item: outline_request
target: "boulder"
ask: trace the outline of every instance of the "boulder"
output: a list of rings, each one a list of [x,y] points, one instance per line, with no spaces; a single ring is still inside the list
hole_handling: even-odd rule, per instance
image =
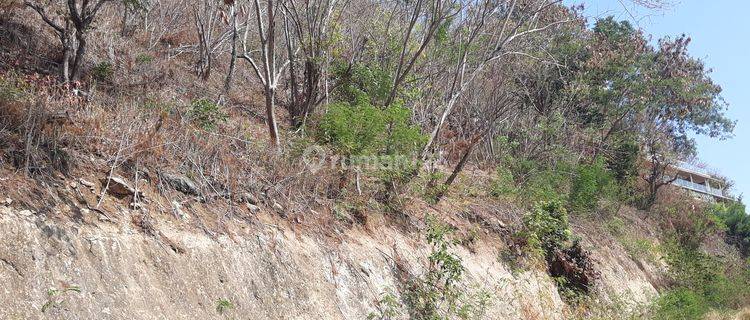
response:
[[[160,174],[163,180],[175,189],[187,195],[200,196],[201,192],[195,182],[186,176],[181,174],[164,173],[164,172]]]
[[[118,176],[110,176],[112,177],[100,179],[103,186],[107,186],[107,193],[116,197],[121,198],[129,197],[135,195],[135,190],[126,179]]]
[[[240,201],[248,203],[257,206],[259,202],[259,200],[256,196],[249,192],[243,192],[240,197]]]

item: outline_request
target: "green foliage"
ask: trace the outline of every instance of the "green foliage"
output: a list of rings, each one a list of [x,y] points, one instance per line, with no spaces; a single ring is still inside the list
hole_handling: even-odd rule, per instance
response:
[[[493,180],[490,187],[490,193],[492,196],[499,197],[513,195],[517,193],[518,191],[514,181],[512,172],[507,168],[503,166],[498,166],[496,172],[496,176]]]
[[[682,288],[664,293],[657,301],[655,305],[656,310],[653,318],[661,320],[698,320],[703,319],[704,315],[710,310],[703,297],[698,293],[690,289]]]
[[[569,224],[567,210],[560,202],[552,201],[550,202],[540,202],[527,214],[523,217],[523,231],[521,231],[520,236],[526,239],[529,247],[539,253],[546,254],[566,246],[572,235]]]
[[[334,65],[333,74],[342,83],[334,93],[335,100],[346,102],[353,105],[364,105],[369,104],[379,106],[384,105],[388,98],[393,83],[393,79],[388,72],[377,67],[372,67],[359,64],[350,65],[346,63]]]
[[[638,160],[640,153],[640,148],[638,143],[635,139],[628,137],[620,137],[611,142],[608,148],[610,151],[606,159],[606,164],[613,176],[619,184],[628,186],[630,184],[631,180],[638,176]]]
[[[225,298],[221,298],[216,301],[216,310],[219,314],[223,314],[229,310],[234,308],[234,304],[232,302]]]
[[[97,80],[102,81],[108,81],[112,80],[115,71],[114,66],[111,62],[107,61],[102,61],[94,66],[92,69],[92,77]]]
[[[80,293],[81,291],[80,287],[76,286],[70,286],[62,289],[50,288],[47,292],[48,300],[41,308],[41,312],[44,313],[51,308],[59,307],[61,305],[65,302],[65,295],[70,292]]]
[[[561,162],[554,167],[547,167],[535,161],[519,159],[509,169],[513,176],[516,186],[501,186],[494,192],[514,192],[523,201],[534,203],[541,201],[546,202],[558,202],[563,203],[566,201],[570,186],[571,165]],[[507,179],[508,172],[498,171],[507,176],[501,179]]]
[[[489,294],[482,291],[475,294],[469,294],[465,292],[460,283],[464,272],[464,268],[459,257],[449,251],[456,243],[447,238],[454,232],[452,227],[439,222],[430,216],[428,220],[427,240],[432,248],[428,260],[427,272],[421,277],[412,279],[407,286],[407,290],[402,297],[408,310],[411,319],[470,319],[481,318],[485,311],[489,301]]]
[[[154,59],[155,58],[151,55],[146,53],[139,53],[135,58],[135,62],[138,64],[147,64],[151,63]]]
[[[13,74],[4,74],[3,77],[0,77],[0,103],[12,101],[19,101],[23,100],[28,97],[28,84],[24,83],[17,75]]]
[[[370,312],[367,317],[368,320],[388,320],[396,318],[401,315],[400,309],[401,305],[396,296],[391,293],[385,293],[378,301],[376,308],[376,311]]]
[[[719,258],[707,254],[698,250],[679,246],[675,241],[666,245],[666,255],[665,259],[669,267],[670,275],[676,283],[676,287],[662,296],[655,304],[655,314],[657,319],[701,319],[710,310],[721,310],[736,309],[745,305],[750,297],[750,288],[746,287],[750,279],[750,274],[746,265],[742,265],[737,268],[732,268]]]
[[[603,159],[599,158],[591,164],[585,164],[578,166],[576,174],[573,180],[569,197],[569,207],[573,212],[582,213],[587,213],[597,209],[600,200],[605,194],[610,196],[616,190],[616,186],[610,173],[605,166]]]
[[[189,106],[188,115],[193,122],[204,130],[214,130],[220,122],[225,122],[228,116],[221,109],[219,105],[210,100],[203,98],[204,99],[193,100]]]
[[[341,102],[330,105],[328,111],[323,117],[319,126],[319,136],[325,142],[330,144],[340,153],[347,156],[356,155],[380,155],[384,154],[395,155],[414,155],[426,141],[425,136],[421,134],[420,127],[410,124],[410,111],[402,107],[393,106],[382,109],[365,102],[353,105],[348,103]]]
[[[659,247],[652,241],[646,238],[630,237],[624,236],[619,239],[625,250],[628,253],[632,259],[639,260],[644,260],[656,264],[659,250]]]
[[[743,254],[747,256],[750,251],[750,216],[747,215],[744,203],[743,205],[740,201],[727,204],[720,203],[713,206],[712,211],[715,216],[718,217],[725,229],[727,242],[736,246],[740,249]]]

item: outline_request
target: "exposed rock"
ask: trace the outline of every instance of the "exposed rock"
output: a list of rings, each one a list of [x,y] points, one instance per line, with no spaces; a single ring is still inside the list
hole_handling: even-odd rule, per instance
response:
[[[91,190],[93,191],[95,187],[95,184],[86,180],[82,178],[80,178],[79,181],[80,184],[85,186]]]
[[[240,201],[248,203],[257,206],[259,202],[258,198],[253,194],[249,192],[245,192],[240,195]]]
[[[175,174],[163,172],[160,175],[164,181],[175,189],[185,194],[190,195],[197,196],[201,196],[200,190],[197,186],[196,183],[186,176],[181,174]]]
[[[10,206],[12,204],[13,200],[10,198],[5,198],[2,203],[2,204],[6,206]]]
[[[184,220],[188,217],[187,216],[182,209],[182,206],[178,201],[174,200],[171,202],[174,210],[175,215]]]
[[[54,228],[40,224],[47,219],[34,215],[24,219],[17,210],[0,205],[0,279],[4,287],[0,307],[0,319],[218,319],[216,300],[224,297],[236,304],[233,315],[251,314],[261,319],[364,319],[371,313],[384,292],[393,292],[399,298],[400,276],[394,264],[416,273],[424,268],[429,248],[420,235],[404,232],[386,225],[378,229],[377,235],[350,228],[333,247],[329,239],[296,231],[283,224],[276,225],[266,221],[250,226],[244,221],[225,220],[229,230],[248,230],[229,237],[214,237],[199,229],[187,228],[144,213],[133,213],[131,220],[120,219],[117,223],[127,224],[116,229],[90,224],[77,225],[63,224]],[[485,290],[494,296],[483,319],[565,319],[565,307],[552,280],[542,270],[530,269],[515,273],[496,259],[499,248],[494,240],[480,238],[476,254],[457,246],[455,253],[461,258],[470,292]],[[623,307],[638,307],[642,303],[648,303],[656,291],[648,282],[644,272],[628,258],[607,260],[606,276],[598,283],[609,288],[628,288],[627,284],[642,284],[623,292]],[[60,281],[80,286],[81,292],[58,295],[67,299],[61,308],[50,308],[45,315],[38,309],[50,299],[47,291],[66,287]],[[586,244],[598,255],[619,256],[623,252],[603,241]],[[50,220],[51,227],[58,222]]]
[[[127,197],[134,196],[136,191],[124,178],[116,176],[112,176],[111,178],[104,178],[101,180],[102,184],[107,187],[107,193],[119,198],[123,198]]]
[[[255,213],[259,211],[260,209],[259,207],[255,205],[250,203],[246,203],[246,207],[253,213]]]

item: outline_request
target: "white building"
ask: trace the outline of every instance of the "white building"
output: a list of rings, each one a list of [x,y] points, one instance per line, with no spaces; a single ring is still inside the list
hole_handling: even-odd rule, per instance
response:
[[[733,197],[727,192],[726,188],[727,184],[725,179],[716,175],[709,173],[704,169],[684,162],[679,162],[675,168],[677,177],[671,184],[686,190],[695,196],[702,199],[710,201],[734,201]]]

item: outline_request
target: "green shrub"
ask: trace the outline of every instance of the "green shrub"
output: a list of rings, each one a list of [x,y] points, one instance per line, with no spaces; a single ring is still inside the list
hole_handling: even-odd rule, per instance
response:
[[[197,125],[205,130],[214,130],[220,122],[226,122],[227,116],[221,109],[219,105],[210,100],[204,98],[192,101],[189,108],[188,114],[191,120]]]
[[[0,78],[0,103],[8,102],[13,101],[19,101],[23,100],[28,97],[28,90],[29,92],[28,84],[22,81],[18,75],[12,74],[3,74]]]
[[[625,228],[625,222],[622,218],[615,216],[613,216],[605,223],[605,227],[609,230],[612,235],[617,236],[622,236],[624,232]]]
[[[638,165],[638,159],[640,152],[639,142],[631,137],[625,136],[615,138],[608,148],[610,152],[606,158],[606,165],[610,170],[614,179],[621,185],[629,185],[632,180],[637,177]]]
[[[232,302],[225,298],[221,298],[216,301],[216,310],[219,314],[223,314],[230,310],[234,308],[234,304]]]
[[[474,295],[465,292],[461,285],[461,281],[465,270],[459,257],[449,251],[456,243],[448,238],[455,232],[453,228],[436,220],[432,216],[427,217],[428,228],[426,238],[432,249],[428,258],[427,272],[421,277],[412,280],[409,284],[403,298],[406,304],[411,319],[452,319],[456,318],[465,319],[481,318],[488,304],[489,296],[486,292],[480,292]]]
[[[685,309],[691,312],[685,315],[686,319],[698,319],[711,309],[720,310],[736,309],[745,306],[750,298],[750,289],[747,285],[750,281],[750,272],[747,265],[733,267],[721,259],[695,249],[680,246],[677,242],[673,241],[666,246],[665,260],[669,267],[669,273],[677,285],[674,290],[676,297],[666,296],[657,302],[657,314],[675,315],[682,315],[680,309]]]
[[[497,197],[514,196],[525,204],[531,206],[540,201],[551,202],[549,201],[565,202],[570,188],[570,176],[573,165],[565,150],[553,150],[555,160],[548,163],[518,156],[519,142],[510,140],[507,136],[501,136],[496,138],[497,153],[501,155],[498,159],[499,164],[497,168],[496,177],[490,186],[490,194]]]
[[[369,313],[366,319],[369,320],[388,320],[396,318],[401,315],[400,309],[401,305],[396,296],[391,293],[384,293],[378,301],[375,311]]]
[[[567,197],[567,193],[570,183],[569,177],[565,171],[560,170],[548,169],[532,174],[528,181],[522,187],[521,191],[527,199],[533,199],[533,201],[555,202],[564,203]]]
[[[415,157],[426,141],[426,136],[422,134],[418,126],[411,124],[410,117],[411,113],[408,109],[393,105],[383,109],[363,101],[359,103],[354,105],[343,102],[336,103],[330,106],[328,111],[322,118],[318,127],[318,139],[328,144],[340,154],[346,156],[347,165],[369,171],[377,177],[382,184],[384,190],[378,198],[385,202],[394,202],[398,187],[407,183],[413,176],[419,165]],[[394,203],[395,208],[401,206]]]
[[[421,134],[419,127],[410,123],[410,111],[404,107],[392,106],[384,109],[376,107],[366,102],[354,105],[347,103],[341,102],[330,105],[328,111],[323,117],[319,126],[319,136],[325,142],[330,144],[340,153],[347,156],[366,155],[414,155],[426,141],[425,136]]]
[[[135,62],[138,64],[146,64],[151,63],[154,59],[155,58],[151,55],[144,53],[139,53],[135,58]]]
[[[710,310],[703,297],[698,293],[692,290],[684,288],[673,290],[665,293],[659,298],[655,304],[656,312],[655,310],[653,319],[666,320],[680,320],[703,319],[704,315]]]
[[[523,230],[520,235],[526,239],[529,247],[537,252],[546,254],[565,247],[572,235],[569,225],[567,211],[563,205],[559,202],[551,201],[553,202],[540,202],[527,214],[523,217]]]
[[[335,65],[333,71],[335,77],[339,80],[341,84],[334,93],[334,98],[338,101],[347,102],[351,104],[370,104],[378,106],[384,105],[390,92],[393,81],[390,73],[378,67],[374,67],[358,64],[351,65],[351,67],[348,62]]]
[[[648,239],[644,238],[636,238],[625,236],[623,236],[618,238],[623,247],[632,259],[639,260],[645,260],[654,263],[658,262],[657,261],[659,247],[655,243]]]
[[[605,166],[604,160],[600,158],[595,161],[591,164],[580,165],[577,169],[577,171],[572,183],[569,199],[569,207],[573,212],[580,213],[587,213],[597,209],[600,199],[604,196],[612,196],[616,191],[614,180]]]
[[[738,247],[743,254],[743,255],[747,256],[750,251],[750,216],[747,215],[745,207],[741,202],[735,202],[728,204],[724,204],[720,203],[713,206],[712,211],[715,216],[718,217],[725,229],[727,242]]]
[[[515,195],[518,191],[516,187],[512,172],[507,167],[503,166],[498,166],[496,173],[496,178],[492,182],[490,188],[490,194],[496,197]]]
[[[97,80],[102,81],[109,81],[113,79],[114,73],[114,65],[110,62],[104,61],[95,65],[92,70],[92,77]]]

